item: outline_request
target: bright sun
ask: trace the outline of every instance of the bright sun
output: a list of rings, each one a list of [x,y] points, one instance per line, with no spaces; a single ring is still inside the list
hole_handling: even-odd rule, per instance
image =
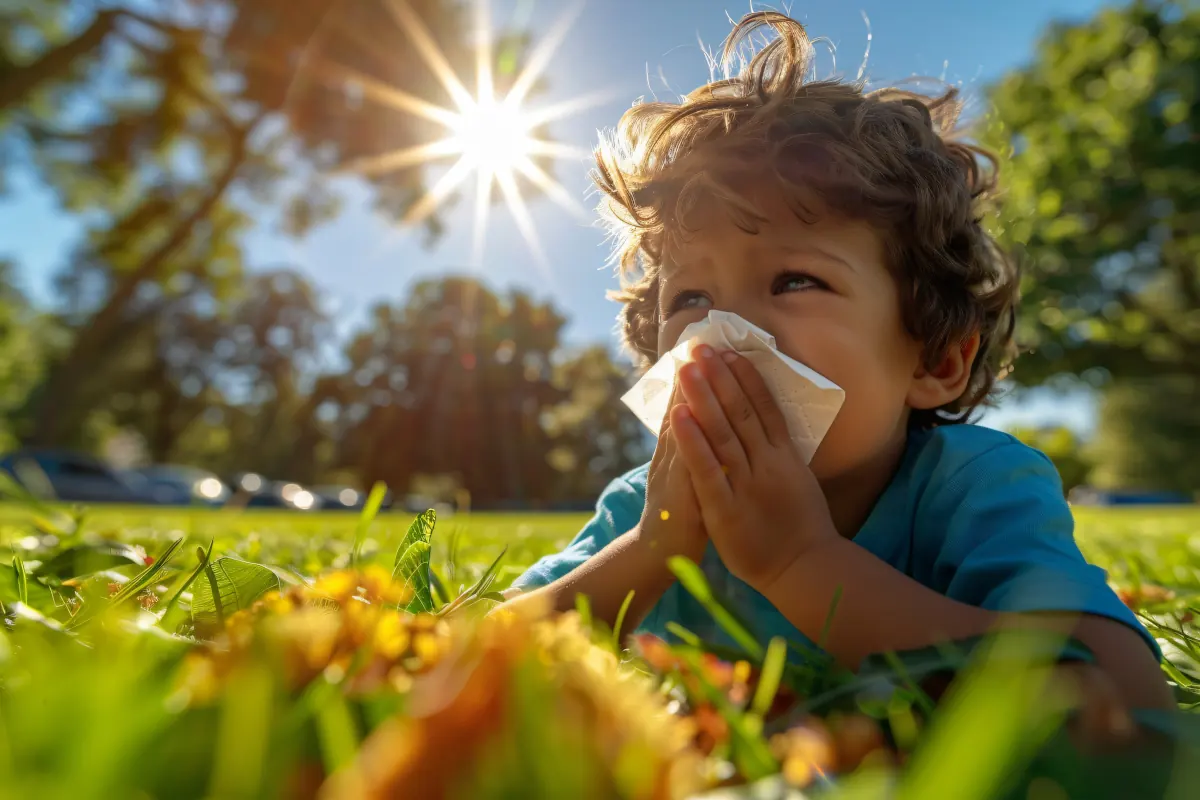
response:
[[[536,128],[606,100],[605,93],[580,97],[540,109],[526,109],[524,101],[582,7],[582,1],[573,4],[531,52],[526,64],[505,96],[497,97],[493,83],[489,0],[475,0],[476,66],[475,93],[470,93],[406,0],[386,0],[387,9],[423,60],[449,94],[454,107],[445,109],[340,65],[322,64],[323,77],[339,86],[354,85],[364,97],[425,118],[445,127],[446,137],[431,142],[362,159],[348,166],[349,170],[369,177],[420,164],[436,164],[452,158],[453,162],[405,216],[405,224],[416,224],[428,218],[458,186],[475,176],[472,264],[481,264],[493,186],[498,186],[513,220],[542,268],[549,269],[517,180],[519,174],[561,206],[582,219],[588,218],[580,203],[538,165],[534,158],[583,159],[588,151],[535,137]]]
[[[530,136],[530,127],[518,110],[492,97],[478,98],[474,106],[463,110],[452,127],[453,136],[450,141],[477,169],[495,172],[513,170],[531,155],[535,146]]]

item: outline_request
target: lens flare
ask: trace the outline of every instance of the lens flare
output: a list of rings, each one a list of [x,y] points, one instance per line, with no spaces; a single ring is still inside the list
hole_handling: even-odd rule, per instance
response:
[[[443,139],[359,159],[346,166],[348,171],[367,176],[377,176],[403,168],[455,158],[451,166],[408,211],[403,221],[410,225],[424,221],[463,184],[475,177],[475,195],[471,261],[478,266],[482,260],[491,198],[497,186],[520,232],[542,269],[549,269],[516,179],[519,174],[558,205],[583,221],[589,216],[580,204],[533,159],[584,159],[588,151],[538,137],[536,128],[607,101],[608,93],[589,94],[536,110],[525,107],[525,98],[542,76],[584,3],[574,2],[529,54],[528,61],[505,96],[497,96],[493,80],[489,0],[475,1],[475,34],[476,88],[472,95],[407,0],[388,0],[386,7],[406,38],[452,99],[453,108],[439,107],[336,64],[317,65],[318,77],[337,85],[354,85],[365,98],[438,123],[447,130]]]

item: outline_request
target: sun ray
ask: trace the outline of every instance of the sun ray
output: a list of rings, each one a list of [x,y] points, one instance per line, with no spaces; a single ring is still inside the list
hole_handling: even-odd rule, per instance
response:
[[[532,219],[516,184],[511,172],[506,170],[501,170],[496,172],[496,179],[504,195],[510,211],[519,231],[530,249],[539,268],[549,281],[553,278],[549,263],[538,239]]]
[[[507,96],[497,96],[490,0],[474,0],[473,38],[475,83],[473,95],[459,76],[409,0],[386,0],[385,7],[413,49],[451,98],[446,108],[417,98],[354,69],[330,63],[313,64],[314,79],[343,92],[350,83],[368,100],[438,123],[446,129],[444,138],[352,160],[339,170],[373,178],[400,169],[436,163],[449,157],[458,157],[404,215],[401,226],[418,225],[435,213],[451,194],[473,176],[475,184],[471,245],[473,267],[483,266],[494,187],[499,187],[502,200],[544,277],[554,280],[530,211],[517,180],[518,174],[555,204],[581,220],[590,217],[582,205],[551,175],[539,159],[580,161],[590,156],[588,149],[540,138],[533,131],[547,124],[611,100],[612,92],[589,93],[536,109],[527,108],[523,102],[538,83],[583,7],[583,0],[574,0],[530,53]],[[370,42],[359,43],[377,59],[381,53]]]
[[[586,221],[591,218],[588,213],[580,203],[568,193],[563,186],[552,178],[534,162],[526,157],[515,162],[515,168],[563,208],[581,221]]]
[[[526,115],[529,127],[533,128],[603,104],[615,99],[616,95],[614,91],[608,90],[586,94],[548,106],[542,109],[528,111]],[[511,102],[511,94],[504,99],[506,103]]]
[[[527,155],[534,156],[544,156],[566,160],[571,159],[581,160],[590,158],[593,154],[589,150],[564,143],[535,139],[531,139],[527,142],[526,151]]]
[[[450,95],[452,100],[461,111],[475,106],[475,101],[454,72],[446,58],[424,25],[408,4],[407,0],[388,0],[386,6],[402,30],[412,42],[423,59]]]
[[[409,211],[404,218],[404,224],[414,225],[425,221],[437,208],[444,199],[469,177],[470,172],[476,165],[470,157],[463,155]]]
[[[455,112],[445,109],[390,86],[353,69],[330,62],[314,63],[313,70],[317,77],[332,88],[344,89],[347,82],[356,83],[361,90],[363,95],[398,110],[413,114],[447,126],[453,126],[460,117]]]
[[[476,0],[475,4],[476,22],[476,99],[494,97],[494,85],[492,71],[492,53],[491,40],[492,34],[490,18],[490,0]]]
[[[491,170],[485,167],[480,167],[477,174],[477,182],[473,226],[471,266],[475,268],[482,267],[485,242],[493,180],[493,174]]]
[[[442,157],[462,154],[462,149],[460,144],[450,139],[444,139],[373,156],[360,158],[350,162],[338,171],[346,173],[356,173],[367,177],[376,176],[407,167],[428,163]]]
[[[576,0],[564,12],[530,54],[528,62],[517,78],[506,99],[514,104],[520,104],[548,66],[550,60],[562,42],[571,26],[582,11],[584,4],[583,0]]]

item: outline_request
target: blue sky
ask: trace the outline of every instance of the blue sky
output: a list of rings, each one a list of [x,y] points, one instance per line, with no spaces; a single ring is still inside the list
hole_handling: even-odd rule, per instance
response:
[[[548,274],[538,268],[507,212],[500,206],[492,211],[483,264],[471,265],[471,205],[469,192],[446,216],[448,234],[432,248],[423,247],[420,233],[397,228],[371,210],[368,196],[358,185],[346,184],[346,208],[338,218],[297,241],[278,234],[269,217],[247,238],[248,262],[258,267],[293,266],[308,275],[320,288],[336,318],[347,328],[375,301],[402,298],[413,281],[448,271],[478,273],[499,289],[518,286],[551,299],[572,318],[566,336],[572,342],[612,341],[616,306],[603,298],[617,281],[606,265],[607,252],[602,231],[542,199],[531,204],[532,217],[551,268]],[[827,37],[836,47],[836,72],[854,77],[867,47],[866,13],[873,34],[866,76],[878,84],[918,75],[944,77],[978,100],[984,86],[1008,69],[1030,60],[1040,31],[1052,20],[1086,18],[1105,4],[1091,0],[1011,0],[1000,4],[979,0],[826,0],[791,4],[791,14],[807,24],[810,35]],[[707,79],[707,68],[697,40],[716,48],[730,29],[727,17],[739,18],[750,6],[718,0],[589,0],[547,69],[548,91],[529,104],[535,108],[599,90],[611,91],[614,100],[552,124],[551,132],[557,140],[590,150],[599,129],[611,127],[635,98],[653,93],[664,98],[684,93]],[[7,197],[0,200],[0,257],[15,260],[22,283],[40,303],[53,302],[50,279],[78,234],[77,226],[56,208],[53,197],[19,169]],[[988,418],[989,424],[1061,420],[1085,431],[1092,424],[1091,404],[1081,397],[1065,400],[1044,395],[1006,403]],[[567,4],[556,0],[492,0],[494,22],[525,22],[536,31],[548,29]],[[591,206],[586,161],[559,161],[555,175],[571,195]],[[817,70],[823,77],[834,70],[833,56],[821,49]]]

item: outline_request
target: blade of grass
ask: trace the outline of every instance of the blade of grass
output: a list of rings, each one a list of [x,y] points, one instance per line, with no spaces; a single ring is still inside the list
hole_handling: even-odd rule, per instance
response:
[[[164,606],[163,610],[160,616],[160,621],[165,620],[168,614],[178,602],[182,596],[204,569],[208,566],[215,539],[211,539],[207,550],[201,547],[196,547],[196,553],[199,560],[199,564],[174,593]]]
[[[224,628],[225,623],[225,614],[217,577],[210,563],[206,561],[203,570],[210,585],[218,627]]]
[[[363,541],[367,532],[378,513],[386,494],[386,485],[382,482],[376,482],[373,486],[365,503],[355,530],[350,562],[351,569],[357,567],[360,558]]]
[[[324,695],[316,709],[316,721],[321,753],[325,768],[326,774],[332,774],[352,761],[359,747],[359,738],[357,728],[345,696],[340,690],[335,689]]]
[[[14,571],[14,576],[16,592],[19,600],[22,604],[28,605],[28,579],[23,560],[18,555],[14,554],[12,561],[12,567]]]
[[[263,796],[265,773],[272,736],[272,700],[274,696],[274,675],[265,664],[252,661],[237,671],[225,685],[224,696],[219,708],[218,727],[215,739],[214,762],[210,771],[209,797],[246,798]]]
[[[625,617],[627,613],[635,594],[635,590],[630,590],[625,597],[620,607],[614,624],[612,641],[614,651],[619,653],[621,649],[621,641],[620,637]]]
[[[886,651],[882,655],[900,680],[902,686],[910,692],[914,700],[924,714],[931,716],[935,709],[935,703],[920,687],[913,679],[900,656],[892,651]]]
[[[443,607],[447,606],[451,600],[445,587],[444,583],[435,570],[431,568],[429,574],[432,595],[436,603],[439,603]]]
[[[698,636],[689,630],[672,621],[666,623],[666,630],[679,638],[684,643],[694,647],[700,648],[702,643]]]
[[[472,587],[461,594],[450,603],[438,611],[438,615],[445,615],[453,612],[465,604],[478,598],[487,593],[499,569],[499,565],[506,553],[508,548],[506,545]]]
[[[1018,775],[1062,719],[1062,709],[1044,699],[1053,661],[1045,657],[1047,638],[1066,639],[1044,631],[1014,630],[1000,633],[975,651],[972,663],[951,689],[904,773],[895,796],[899,800],[932,797],[996,797],[996,790],[1011,776]]]
[[[575,601],[576,609],[579,615],[582,626],[586,629],[592,628],[592,616],[589,598],[583,594],[576,594]]]
[[[705,609],[726,633],[757,662],[763,658],[763,647],[742,622],[738,619],[716,599],[702,571],[694,562],[679,556],[672,556],[668,561],[668,566],[684,587]]]
[[[786,661],[787,646],[785,640],[780,637],[774,637],[769,642],[757,686],[752,700],[751,709],[760,718],[765,717],[773,702],[782,678]]]
[[[824,651],[826,647],[834,617],[842,595],[843,587],[840,585],[836,588],[824,621],[819,638],[816,644],[819,650]]]
[[[86,608],[74,617],[67,626],[68,629],[74,629],[90,621],[100,614],[107,612],[134,596],[153,581],[156,576],[165,568],[184,539],[182,537],[173,541],[155,562],[125,584],[121,588],[109,601],[93,611]]]
[[[706,676],[697,653],[685,650],[678,654],[687,665],[706,699],[721,715],[728,725],[733,745],[733,759],[742,774],[750,783],[778,772],[778,765],[761,733],[761,719],[753,718],[734,707],[725,693],[711,683]]]

